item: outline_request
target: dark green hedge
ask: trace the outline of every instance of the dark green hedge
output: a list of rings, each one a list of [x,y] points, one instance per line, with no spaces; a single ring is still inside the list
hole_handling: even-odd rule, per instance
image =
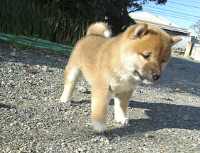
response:
[[[119,33],[124,25],[128,25],[134,22],[128,17],[127,7],[135,9],[141,9],[141,5],[148,0],[82,0],[0,0],[0,32],[37,37],[54,41],[59,42],[63,42],[67,41],[74,42],[82,36],[85,32],[86,27],[92,22],[97,21],[102,21],[106,20],[111,26],[115,34]],[[158,3],[165,3],[167,0],[152,0]]]

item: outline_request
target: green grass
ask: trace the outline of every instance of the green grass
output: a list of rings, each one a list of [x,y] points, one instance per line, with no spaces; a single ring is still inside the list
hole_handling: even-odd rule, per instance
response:
[[[46,49],[54,51],[54,52],[66,55],[69,55],[71,53],[73,46],[70,42],[66,43],[68,45],[65,45],[57,43],[42,39],[33,37],[20,36],[8,34],[2,33],[0,33],[0,40],[10,43],[18,48],[35,48]]]

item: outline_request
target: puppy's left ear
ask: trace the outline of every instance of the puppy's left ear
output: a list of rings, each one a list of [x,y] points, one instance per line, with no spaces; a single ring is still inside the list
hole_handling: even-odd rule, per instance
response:
[[[179,36],[172,36],[172,45],[174,45],[183,39]]]
[[[136,38],[144,36],[147,32],[148,28],[147,24],[140,24],[136,25],[136,26],[133,33],[133,37]]]
[[[136,24],[134,25],[133,25],[127,28],[127,29],[124,34],[125,38],[134,39],[140,38],[144,36],[147,32],[148,31],[148,27],[147,24]]]

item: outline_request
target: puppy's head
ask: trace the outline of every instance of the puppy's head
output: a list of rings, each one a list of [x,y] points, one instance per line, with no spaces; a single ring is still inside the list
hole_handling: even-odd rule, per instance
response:
[[[151,83],[156,81],[160,78],[161,74],[168,62],[170,57],[171,51],[171,47],[175,44],[181,40],[181,38],[177,36],[171,36],[164,31],[156,27],[153,27],[146,24],[135,24],[137,25],[130,26],[123,34],[123,43],[121,46],[121,55],[124,67],[130,72],[131,71],[133,76],[137,81],[141,81],[144,83]]]

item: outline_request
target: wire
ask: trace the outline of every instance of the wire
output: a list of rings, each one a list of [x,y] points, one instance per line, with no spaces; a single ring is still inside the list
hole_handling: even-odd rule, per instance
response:
[[[155,10],[163,11],[164,13],[164,11],[168,12],[172,13],[171,12],[182,15],[183,16],[189,16],[195,18],[200,19],[200,16],[198,16],[194,15],[181,12],[172,10],[170,9],[162,9],[154,7],[148,6],[150,8],[157,9]]]
[[[181,16],[179,16],[172,14],[168,13],[164,13],[166,15],[169,17],[171,17],[183,20],[184,21],[186,21],[185,17]],[[163,12],[153,10],[149,10],[152,12],[158,14],[163,15],[163,14]],[[193,19],[189,18],[191,19],[186,19],[194,22],[197,20]]]
[[[188,0],[190,1],[183,1],[183,3],[187,5],[188,4],[190,4],[194,6],[198,6],[199,3],[200,5],[200,1],[198,0],[197,1],[193,0]],[[181,1],[177,0],[167,0],[167,2],[171,2],[182,3]]]
[[[194,11],[199,11],[200,9],[196,9],[185,6],[173,5],[174,6],[170,6],[172,5],[168,6],[169,9],[169,7],[172,8],[174,10],[175,9],[176,11],[178,7],[179,10],[184,10],[185,11],[186,10],[191,12]],[[160,6],[159,8],[161,8]],[[163,6],[162,8],[164,8]],[[166,7],[165,6],[165,8],[166,8]]]
[[[182,3],[180,3],[172,1],[169,1],[165,4],[170,3],[172,3],[183,6],[188,7],[190,7],[200,9],[200,7],[198,6],[190,5]],[[199,2],[199,4],[200,4],[200,3]]]

